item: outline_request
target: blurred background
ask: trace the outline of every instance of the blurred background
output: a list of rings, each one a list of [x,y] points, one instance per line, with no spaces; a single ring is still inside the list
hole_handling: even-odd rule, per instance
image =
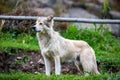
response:
[[[97,18],[105,18],[103,17],[114,19],[120,19],[120,12],[119,14],[120,8],[120,0],[0,0],[0,14],[13,15],[24,15],[29,16],[27,15],[34,16],[46,16],[51,15],[67,17],[81,17],[85,18],[86,17],[95,18],[99,17]]]
[[[69,17],[86,18],[92,18],[97,19],[101,18],[108,19],[120,19],[120,0],[0,0],[0,15],[6,15],[27,16],[46,16],[53,15],[59,17]],[[107,25],[113,33],[116,36],[120,36],[120,25],[116,24],[112,25]],[[57,26],[57,29],[62,30],[67,28],[69,24],[70,23],[61,22],[63,23],[58,23],[54,26]],[[93,27],[93,24],[86,24],[80,23],[82,24],[76,23],[71,23],[78,26],[79,27]],[[17,24],[17,21],[16,23],[13,24]],[[9,20],[8,22],[10,22]],[[26,22],[25,24],[27,24]]]
[[[30,27],[34,25],[36,21],[28,20],[4,20],[0,19],[0,77],[6,78],[5,80],[11,79],[5,77],[7,76],[2,76],[1,73],[7,73],[16,71],[29,72],[36,74],[39,73],[45,73],[44,64],[44,63],[40,54],[40,51],[35,34],[36,32],[31,29]],[[4,15],[25,16],[46,16],[53,15],[56,17],[74,17],[78,18],[97,19],[119,19],[120,21],[120,0],[0,0],[0,15]],[[70,39],[81,40],[83,40],[87,42],[95,49],[98,67],[99,71],[102,73],[107,73],[110,75],[105,76],[101,74],[101,76],[98,76],[98,79],[96,77],[90,78],[92,80],[97,79],[95,80],[120,80],[120,78],[112,79],[110,74],[117,75],[115,74],[120,75],[120,24],[97,24],[93,23],[89,24],[87,23],[65,22],[55,22],[55,27],[54,25],[55,30],[59,31],[63,37]],[[71,64],[67,63],[63,63],[62,73],[65,74],[79,74],[79,71],[77,71],[76,67]],[[26,80],[31,80],[32,78],[30,79],[23,79]],[[89,29],[82,29],[84,28],[91,28]],[[71,76],[70,79],[69,78],[66,80],[71,80]],[[89,80],[89,77],[85,77],[88,79],[86,80]],[[0,80],[4,80],[3,79],[0,78]],[[15,78],[10,77],[12,78],[11,80]],[[41,79],[44,80],[48,80],[46,79]],[[17,76],[13,74],[15,77]],[[118,76],[113,76],[116,77]]]

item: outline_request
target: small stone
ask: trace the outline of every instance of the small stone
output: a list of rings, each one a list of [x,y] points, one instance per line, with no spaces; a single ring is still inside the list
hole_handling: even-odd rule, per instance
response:
[[[30,61],[30,64],[33,64],[33,61]]]
[[[17,57],[17,60],[21,60],[23,58],[21,57]]]
[[[112,18],[116,19],[120,19],[120,12],[118,11],[112,10],[114,11],[110,11],[109,13],[112,17]]]
[[[36,71],[33,73],[37,74],[40,73]]]
[[[44,62],[41,58],[37,63],[42,64],[44,64]]]
[[[35,65],[30,65],[33,67],[35,67]]]

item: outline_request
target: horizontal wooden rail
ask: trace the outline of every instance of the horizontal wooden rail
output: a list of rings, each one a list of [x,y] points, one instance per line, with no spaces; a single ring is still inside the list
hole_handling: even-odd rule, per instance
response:
[[[58,17],[54,17],[54,20],[57,22],[74,22],[87,23],[92,23],[105,24],[120,24],[120,19],[113,19],[115,20],[111,19],[93,19],[79,18],[72,18]],[[37,20],[35,19],[39,16],[10,16],[0,15],[0,19],[14,20]],[[40,15],[40,17],[41,17],[41,16]]]

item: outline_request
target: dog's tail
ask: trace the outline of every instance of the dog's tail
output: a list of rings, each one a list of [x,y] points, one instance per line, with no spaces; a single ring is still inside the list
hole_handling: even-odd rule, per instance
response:
[[[93,73],[98,74],[99,76],[100,72],[98,70],[96,58],[95,53],[95,52],[91,47],[91,52],[93,53],[94,57],[94,63],[95,65],[94,66]]]

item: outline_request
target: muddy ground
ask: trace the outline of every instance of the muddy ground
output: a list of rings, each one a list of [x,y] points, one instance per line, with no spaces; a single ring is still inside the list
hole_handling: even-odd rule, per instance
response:
[[[45,73],[45,67],[44,62],[41,55],[40,56],[40,52],[29,52],[23,51],[21,52],[9,54],[5,52],[0,52],[0,73],[7,73],[13,71],[20,71],[28,73],[36,73],[34,74],[41,73]],[[62,63],[62,73],[65,74],[78,74],[79,76],[79,72],[73,63]],[[117,72],[118,70],[113,67],[110,67],[108,70],[109,73]],[[97,63],[98,65],[99,70],[100,70],[102,65],[100,64],[102,63]],[[54,64],[52,67],[53,70],[52,70],[54,74]]]

